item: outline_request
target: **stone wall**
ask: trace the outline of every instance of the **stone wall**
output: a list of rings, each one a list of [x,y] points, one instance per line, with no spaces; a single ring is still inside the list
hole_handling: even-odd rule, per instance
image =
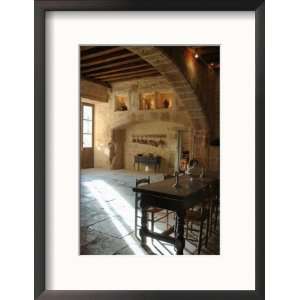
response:
[[[174,170],[175,165],[177,138],[177,129],[184,129],[182,136],[182,145],[184,150],[190,151],[190,158],[194,157],[207,167],[210,165],[207,147],[208,143],[206,134],[197,127],[194,127],[194,123],[189,111],[185,107],[178,95],[168,81],[163,77],[152,78],[116,83],[112,85],[112,89],[102,89],[103,97],[107,97],[107,102],[101,102],[82,97],[81,101],[95,104],[94,165],[97,168],[123,169],[133,169],[133,158],[135,154],[144,153],[144,154],[151,153],[163,156],[162,167],[161,171],[166,173],[173,169]],[[140,95],[144,93],[161,93],[174,94],[171,108],[165,108],[145,110],[140,110]],[[138,145],[132,142],[132,134],[166,134],[166,147],[158,148],[148,145]],[[126,98],[127,111],[116,111],[116,99],[119,95]],[[198,142],[195,143],[195,136]]]
[[[209,149],[209,163],[208,170],[212,172],[219,172],[220,168],[220,147],[218,146],[210,146]]]
[[[161,171],[166,172],[174,170],[175,164],[175,160],[177,153],[177,130],[185,128],[191,130],[192,126],[192,122],[188,113],[180,102],[180,100],[167,80],[162,77],[157,78],[118,83],[113,85],[111,96],[112,108],[113,112],[110,126],[112,131],[125,130],[125,140],[124,165],[126,169],[133,169],[133,163],[134,155],[139,154],[145,154],[152,153],[162,157]],[[167,93],[173,95],[172,102],[172,107],[167,109],[160,109],[140,110],[140,98],[143,93]],[[162,134],[166,134],[166,146],[162,147],[155,147],[148,145],[132,143],[132,136],[137,134],[140,135]],[[114,102],[115,96],[123,95],[128,97],[128,111],[115,111]],[[189,143],[185,137],[186,148]],[[119,169],[119,165],[114,167]]]
[[[95,147],[94,158],[94,166],[100,168],[107,168],[116,169],[127,168],[131,170],[134,154],[138,152],[147,153],[156,153],[158,149],[148,145],[148,148],[138,147],[139,151],[136,152],[131,142],[127,144],[130,140],[130,136],[135,132],[153,134],[160,134],[164,131],[167,136],[167,146],[159,149],[159,153],[163,158],[162,170],[167,170],[174,167],[176,147],[175,143],[176,131],[179,128],[192,128],[192,123],[188,114],[184,109],[172,88],[165,79],[161,77],[150,79],[137,80],[119,83],[113,85],[110,91],[104,90],[108,95],[108,102],[104,103],[82,97],[80,101],[94,104],[95,108],[95,126],[94,143]],[[174,94],[172,107],[167,109],[140,110],[139,104],[140,94],[148,92],[161,92]],[[128,96],[128,110],[124,111],[116,111],[116,105],[115,98],[120,95]],[[189,145],[189,139],[185,136],[185,146]]]
[[[202,98],[198,95],[188,80],[188,76],[185,76],[185,67],[189,63],[194,70],[196,66],[196,62],[192,60],[187,61],[182,58],[181,49],[182,47],[153,47],[155,46],[139,47],[126,47],[131,51],[140,56],[159,71],[172,87],[180,99],[181,104],[184,105],[185,111],[187,111],[193,123],[193,127],[205,135],[209,134],[209,126],[206,113],[203,111]],[[169,48],[179,56],[178,62],[167,52]],[[203,84],[201,93],[208,88]],[[201,76],[201,74],[194,73],[195,80],[198,75]],[[181,66],[181,62],[183,62],[183,66]]]
[[[166,173],[171,173],[174,169],[175,164],[175,160],[177,156],[177,131],[184,128],[184,125],[172,122],[158,121],[152,122],[144,122],[128,126],[126,130],[125,149],[124,156],[125,154],[125,169],[134,169],[133,163],[133,159],[135,155],[140,154],[145,154],[147,155],[151,153],[155,156],[160,156],[162,159],[161,164],[160,171]],[[155,146],[134,142],[134,138],[138,136],[144,139],[151,139],[151,134],[152,135],[162,135],[162,138],[152,138],[153,140],[158,141],[162,140],[165,144],[163,145]],[[142,166],[141,170],[145,170],[145,166]],[[148,135],[150,138],[147,138]]]
[[[219,138],[219,120],[220,116],[219,111],[219,102],[220,80],[219,70],[210,68],[200,60],[195,59],[192,52],[185,47],[173,47],[159,47],[159,49],[169,57],[177,66],[183,74],[186,79],[197,96],[203,110],[208,119],[210,135],[209,136],[210,141],[214,140]]]
[[[210,100],[208,106],[208,113],[211,126],[211,133],[210,140],[212,141],[219,140],[220,138],[220,73],[219,69],[208,69],[208,88],[209,98]]]

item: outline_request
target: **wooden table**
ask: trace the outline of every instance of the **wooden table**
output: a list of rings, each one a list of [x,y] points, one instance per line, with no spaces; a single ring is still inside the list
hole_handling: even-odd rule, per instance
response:
[[[200,203],[207,198],[208,192],[208,187],[213,184],[218,184],[218,179],[212,178],[195,179],[191,180],[189,176],[180,176],[179,181],[180,187],[176,188],[172,186],[175,183],[175,179],[173,178],[158,182],[153,183],[135,188],[133,188],[134,191],[141,193],[141,204],[142,214],[140,234],[142,247],[146,245],[146,237],[149,237],[170,243],[175,245],[177,255],[182,255],[185,246],[184,229],[185,214],[187,209],[191,208]],[[164,234],[159,234],[148,230],[147,223],[147,207],[158,207],[176,212],[175,238],[169,236]]]

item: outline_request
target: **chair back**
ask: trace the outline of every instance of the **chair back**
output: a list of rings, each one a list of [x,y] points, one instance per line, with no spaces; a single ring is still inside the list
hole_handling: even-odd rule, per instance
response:
[[[147,184],[150,184],[150,176],[149,176],[146,178],[136,179],[136,187]],[[141,195],[139,192],[136,192],[135,195],[136,203],[140,201]]]
[[[149,176],[146,178],[136,179],[136,187],[137,187],[144,184],[150,184],[150,176]]]

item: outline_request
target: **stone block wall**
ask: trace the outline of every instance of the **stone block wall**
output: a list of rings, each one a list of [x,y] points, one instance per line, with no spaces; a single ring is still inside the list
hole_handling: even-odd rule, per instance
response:
[[[183,74],[197,96],[198,100],[208,119],[210,131],[209,140],[211,141],[219,138],[219,122],[220,114],[219,109],[220,75],[219,70],[210,68],[199,60],[195,59],[192,52],[185,47],[159,47],[177,66]],[[199,115],[199,112],[195,110],[195,116]]]
[[[174,168],[177,155],[177,130],[183,130],[182,135],[182,146],[184,150],[190,151],[190,158],[197,158],[206,166],[211,163],[214,169],[217,165],[214,161],[209,162],[207,143],[206,137],[202,138],[202,133],[193,127],[193,120],[190,113],[180,99],[166,79],[162,77],[153,78],[123,82],[113,84],[112,89],[102,89],[100,98],[104,99],[107,97],[107,102],[96,101],[84,97],[80,98],[82,102],[93,103],[95,107],[94,164],[95,168],[119,169],[124,168],[129,169],[133,169],[133,161],[134,155],[142,153],[146,154],[151,153],[163,156],[162,167],[161,171],[167,173]],[[147,93],[154,92],[174,93],[174,100],[172,104],[172,108],[165,109],[145,110],[140,110],[139,103],[141,93]],[[166,134],[166,147],[157,148],[149,145],[138,145],[132,142],[132,134]],[[124,111],[115,111],[116,102],[114,97],[119,95],[125,95],[128,99],[128,110]],[[195,143],[195,136],[198,137],[199,142]],[[114,150],[113,157],[111,157],[112,151],[112,147]]]
[[[207,81],[208,89],[208,96],[210,100],[208,104],[208,115],[211,125],[211,135],[210,140],[212,141],[219,140],[220,136],[220,73],[219,69],[208,69],[208,83]]]
[[[209,149],[209,163],[208,170],[212,172],[219,172],[220,168],[220,147],[218,146],[210,146]]]
[[[157,153],[163,157],[162,170],[166,171],[170,168],[174,168],[176,145],[176,130],[179,128],[191,128],[192,124],[189,115],[184,109],[168,82],[163,78],[157,78],[131,81],[114,84],[111,90],[103,90],[104,96],[107,92],[108,98],[108,102],[101,102],[82,97],[80,101],[94,104],[95,109],[94,156],[94,166],[100,168],[104,168],[119,169],[124,168],[133,169],[133,157],[137,152],[148,153]],[[166,109],[144,110],[140,110],[139,105],[140,94],[147,92],[163,92],[174,93],[174,103],[172,103],[172,108]],[[136,132],[148,134],[161,134],[163,131],[167,136],[167,146],[158,150],[154,147],[141,145],[137,147],[130,142],[130,136]],[[115,111],[115,95],[126,95],[128,98],[128,111]],[[115,153],[112,163],[110,162],[111,146],[112,142]],[[185,142],[186,147],[191,144],[186,137]]]
[[[124,154],[125,168],[127,169],[134,170],[133,161],[134,156],[138,154],[142,154],[147,155],[151,153],[155,156],[160,156],[162,159],[161,163],[160,172],[170,173],[174,170],[175,160],[177,156],[177,131],[184,128],[184,125],[172,122],[158,121],[152,122],[144,122],[128,126],[126,129],[125,150]],[[152,139],[157,141],[162,140],[166,145],[154,146],[147,144],[143,144],[132,141],[136,135],[144,139]],[[164,137],[158,138],[149,138],[150,135],[161,135]],[[141,166],[141,170],[145,170],[145,166]]]

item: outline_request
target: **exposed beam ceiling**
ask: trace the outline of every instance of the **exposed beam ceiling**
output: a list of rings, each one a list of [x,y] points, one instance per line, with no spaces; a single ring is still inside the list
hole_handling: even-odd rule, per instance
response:
[[[132,79],[139,79],[145,77],[161,75],[155,68],[136,54],[122,47],[102,46],[89,47],[88,45],[81,49],[81,76],[88,80],[101,82],[101,84],[110,86],[111,82],[131,80]]]
[[[116,72],[112,74],[108,74],[95,77],[102,80],[104,79],[116,77],[124,76],[128,75],[141,74],[152,72],[152,73],[157,71],[152,69],[154,68],[142,68],[144,69],[131,71]]]
[[[109,54],[104,56],[97,57],[82,61],[81,65],[82,67],[86,67],[93,66],[106,63],[109,62],[118,60],[130,57],[132,57],[137,56],[133,53],[126,53],[122,52],[122,53],[115,54],[113,55]]]
[[[151,72],[147,73],[134,75],[129,75],[116,78],[112,78],[109,80],[110,82],[119,81],[125,81],[135,79],[139,79],[146,78],[150,77],[161,76],[161,74],[157,72]]]
[[[112,53],[120,51],[123,48],[121,47],[112,47],[114,48],[109,47],[108,49],[104,50],[106,49],[101,50],[100,52],[98,47],[92,47],[89,49],[87,49],[91,51],[84,51],[85,54],[81,56],[81,60],[84,61],[88,59],[96,57],[101,56]],[[102,47],[100,48],[102,49]]]
[[[143,62],[143,60],[139,58],[134,58],[132,59],[128,59],[113,63],[109,64],[101,65],[95,67],[82,69],[81,73],[82,72],[84,74],[93,73],[91,72],[96,71],[106,69],[113,69],[114,67],[127,65],[131,63]]]
[[[121,81],[125,81],[133,79],[139,79],[145,77],[162,75],[153,66],[136,54],[123,47],[117,46],[82,46],[80,50],[81,66],[81,76],[87,79],[109,87],[112,82]],[[199,60],[203,63],[214,69],[218,69],[220,65],[220,50],[219,46],[204,46],[194,47],[187,47],[195,54],[197,53]]]
[[[121,67],[122,66],[118,67],[116,65],[116,67],[110,70],[106,71],[106,70],[99,72],[97,71],[89,74],[89,75],[96,76],[104,75],[118,72],[123,71],[136,69],[140,69],[148,66],[148,64],[143,64],[144,63],[140,64],[136,64],[128,65]]]

